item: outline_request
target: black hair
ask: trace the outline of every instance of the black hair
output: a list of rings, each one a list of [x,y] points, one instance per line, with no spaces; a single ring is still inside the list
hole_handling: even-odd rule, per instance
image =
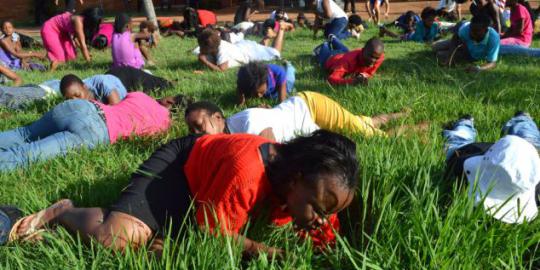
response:
[[[198,28],[199,23],[199,19],[198,14],[196,10],[190,7],[187,7],[183,12],[183,19],[184,17],[183,25],[185,30],[193,30]]]
[[[485,28],[489,27],[491,24],[491,18],[485,14],[483,13],[479,13],[471,19],[471,23],[470,21],[471,26],[474,25],[481,26],[479,27]]]
[[[372,37],[367,41],[365,46],[363,47],[366,48],[371,47],[372,50],[381,49],[384,51],[384,44],[381,39],[380,39],[376,37]]]
[[[462,4],[468,1],[469,0],[456,0],[455,2],[458,4]]]
[[[237,89],[238,93],[243,94],[247,98],[254,97],[257,95],[256,91],[258,87],[267,82],[268,70],[268,65],[261,62],[251,62],[239,68],[237,78]]]
[[[9,23],[13,25],[13,23],[9,20],[2,20],[4,21],[0,21],[0,27],[2,27],[7,23]]]
[[[100,34],[93,40],[91,45],[95,48],[100,50],[106,48],[108,44],[108,39],[105,35],[101,34]]]
[[[263,23],[263,35],[266,36],[268,32],[268,28],[274,29],[276,22],[276,20],[274,19],[266,19]]]
[[[302,19],[307,20],[306,16],[305,16],[304,12],[299,12],[297,18],[297,20]]]
[[[148,29],[149,32],[154,32],[156,29],[157,28],[154,23],[151,22],[147,20],[140,22],[139,26],[139,30]]]
[[[120,13],[115,17],[114,26],[114,32],[117,33],[123,33],[125,30],[127,25],[130,23],[131,19],[129,15],[125,13]]]
[[[274,18],[277,20],[284,20],[285,18],[285,11],[283,9],[279,8],[275,10],[275,14]],[[278,14],[281,14],[281,16],[278,16]]]
[[[418,15],[413,11],[410,10],[406,12],[405,15],[405,20],[406,22],[412,19],[414,19],[415,15],[416,16]]]
[[[221,39],[219,34],[214,29],[210,28],[206,28],[199,33],[197,37],[199,48],[200,46],[200,53],[203,54],[208,54],[208,53],[216,51],[219,47],[221,43]]]
[[[173,97],[174,101],[174,102],[171,106],[170,110],[174,112],[178,112],[184,109],[184,108],[188,108],[193,102],[194,101],[192,97],[181,94],[179,94]]]
[[[65,90],[70,86],[76,83],[82,85],[84,85],[84,82],[77,76],[73,74],[68,74],[63,77],[60,82],[60,91],[62,94],[63,95],[65,94]]]
[[[290,179],[299,174],[303,176],[306,181],[314,181],[318,180],[320,175],[325,174],[330,174],[338,176],[340,185],[350,190],[354,190],[357,186],[359,169],[358,162],[356,155],[356,144],[345,136],[326,130],[318,130],[307,136],[300,136],[286,143],[276,145],[277,156],[268,163],[266,173],[270,181],[274,184],[283,186]]]
[[[213,103],[209,101],[200,101],[189,104],[186,109],[184,116],[187,117],[190,113],[195,111],[204,110],[210,114],[211,115],[218,113],[224,118],[225,117],[223,112],[220,107]]]
[[[437,11],[433,8],[431,7],[427,7],[423,9],[421,13],[421,18],[423,21],[428,19],[429,18],[433,17],[434,19],[437,15]]]
[[[83,17],[83,27],[85,35],[85,39],[88,41],[92,39],[92,38],[98,31],[104,15],[102,9],[98,7],[91,7],[93,8],[88,8],[82,11],[79,15]]]
[[[362,19],[359,15],[355,14],[354,14],[350,16],[349,15],[348,22],[349,20],[349,24],[354,25],[356,26],[361,25],[363,24],[363,20]]]

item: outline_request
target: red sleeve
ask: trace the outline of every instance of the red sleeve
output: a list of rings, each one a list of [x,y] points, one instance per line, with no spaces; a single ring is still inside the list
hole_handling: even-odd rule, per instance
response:
[[[345,76],[349,73],[345,67],[339,67],[337,68],[332,70],[328,78],[329,83],[333,85],[342,85],[351,84],[354,82],[355,78],[345,78]]]
[[[359,69],[359,73],[363,75],[367,78],[371,78],[376,72],[383,62],[384,60],[384,53],[372,66],[364,68],[360,70]]]

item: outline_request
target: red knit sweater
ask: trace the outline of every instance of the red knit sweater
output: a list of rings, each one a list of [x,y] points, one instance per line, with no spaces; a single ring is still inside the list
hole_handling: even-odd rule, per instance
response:
[[[366,65],[362,57],[363,48],[349,52],[335,55],[328,59],[325,64],[325,68],[329,71],[329,75],[328,80],[331,84],[335,85],[352,84],[356,78],[353,77],[347,78],[347,76],[361,74],[368,78],[372,77],[380,66],[384,60],[384,54],[371,66]]]

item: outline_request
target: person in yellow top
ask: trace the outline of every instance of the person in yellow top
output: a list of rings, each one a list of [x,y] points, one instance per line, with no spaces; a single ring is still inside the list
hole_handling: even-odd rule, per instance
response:
[[[373,117],[355,115],[330,98],[322,94],[309,91],[300,92],[295,96],[289,98],[273,108],[250,108],[235,114],[225,120],[222,110],[216,105],[207,101],[202,101],[191,104],[185,111],[185,120],[191,133],[199,134],[204,133],[210,134],[223,133],[245,133],[259,135],[280,142],[286,142],[300,135],[306,135],[318,129],[325,129],[335,132],[360,134],[367,137],[376,136],[387,136],[387,133],[378,128],[390,121],[407,115],[406,111],[395,113],[377,115]]]

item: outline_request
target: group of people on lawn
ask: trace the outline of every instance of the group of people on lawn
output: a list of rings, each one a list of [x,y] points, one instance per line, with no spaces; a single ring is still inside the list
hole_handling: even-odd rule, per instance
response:
[[[249,0],[241,4],[233,27],[217,27],[210,11],[187,10],[181,23],[164,17],[159,26],[141,22],[139,33],[132,33],[130,16],[119,13],[112,24],[102,24],[102,11],[94,7],[77,14],[66,12],[45,21],[41,31],[46,54],[24,51],[11,22],[3,22],[0,43],[0,72],[14,81],[15,86],[0,86],[0,105],[18,110],[35,101],[59,95],[66,99],[33,123],[0,133],[0,171],[5,173],[82,148],[91,149],[133,136],[149,136],[166,132],[172,124],[172,112],[184,109],[184,119],[190,134],[167,143],[156,150],[132,175],[130,183],[121,193],[116,202],[107,208],[77,208],[66,198],[41,211],[24,217],[18,207],[0,206],[0,243],[39,239],[42,230],[54,224],[60,224],[87,242],[93,239],[106,246],[118,250],[151,244],[159,252],[162,237],[169,233],[174,237],[182,235],[186,216],[202,229],[231,236],[242,245],[246,254],[266,253],[270,256],[282,256],[284,251],[247,238],[243,232],[259,205],[269,205],[273,225],[293,224],[300,237],[311,239],[314,245],[324,248],[334,245],[339,227],[337,213],[347,208],[355,197],[359,174],[356,144],[344,135],[351,134],[386,137],[400,135],[405,127],[384,131],[380,128],[392,120],[408,116],[409,110],[373,116],[355,115],[327,96],[313,91],[293,91],[296,78],[295,69],[292,62],[274,63],[281,58],[286,34],[298,27],[311,27],[315,32],[324,29],[324,42],[312,50],[315,60],[328,74],[327,82],[333,85],[366,85],[385,60],[385,48],[381,37],[388,36],[405,41],[431,43],[439,62],[447,67],[462,62],[480,63],[466,67],[469,73],[495,69],[499,54],[535,54],[535,49],[531,49],[533,21],[525,7],[516,0],[507,0],[506,5],[510,10],[510,26],[503,32],[491,16],[490,1],[475,1],[476,8],[471,20],[452,23],[439,21],[453,10],[426,7],[419,16],[410,10],[388,25],[378,25],[380,37],[369,38],[362,48],[349,50],[341,40],[360,35],[366,25],[356,14],[349,16],[332,0],[315,0],[317,17],[327,24],[309,24],[304,14],[295,24],[281,9],[273,12],[271,18],[259,24],[250,20],[254,6]],[[448,176],[469,180],[469,195],[493,217],[507,223],[520,223],[534,219],[538,210],[536,186],[540,181],[540,133],[531,116],[525,112],[518,112],[503,127],[503,137],[495,143],[477,143],[473,117],[467,114],[444,129],[444,133]],[[251,99],[279,100],[278,106],[250,108],[226,118],[220,107],[209,101],[195,101],[184,94],[154,99],[148,95],[174,86],[174,82],[150,74],[144,67],[156,64],[150,55],[151,48],[158,45],[157,27],[170,36],[195,36],[199,46],[194,50],[200,63],[211,71],[224,72],[238,66],[236,89],[239,106]],[[51,71],[66,62],[76,60],[76,46],[87,62],[92,60],[88,44],[100,49],[111,47],[112,65],[108,72],[83,79],[71,74],[35,85],[18,86],[23,82],[12,70],[45,70],[44,66],[31,60],[49,58]],[[243,38],[247,34],[263,36],[261,43]],[[439,40],[446,33],[452,33],[450,40]]]

